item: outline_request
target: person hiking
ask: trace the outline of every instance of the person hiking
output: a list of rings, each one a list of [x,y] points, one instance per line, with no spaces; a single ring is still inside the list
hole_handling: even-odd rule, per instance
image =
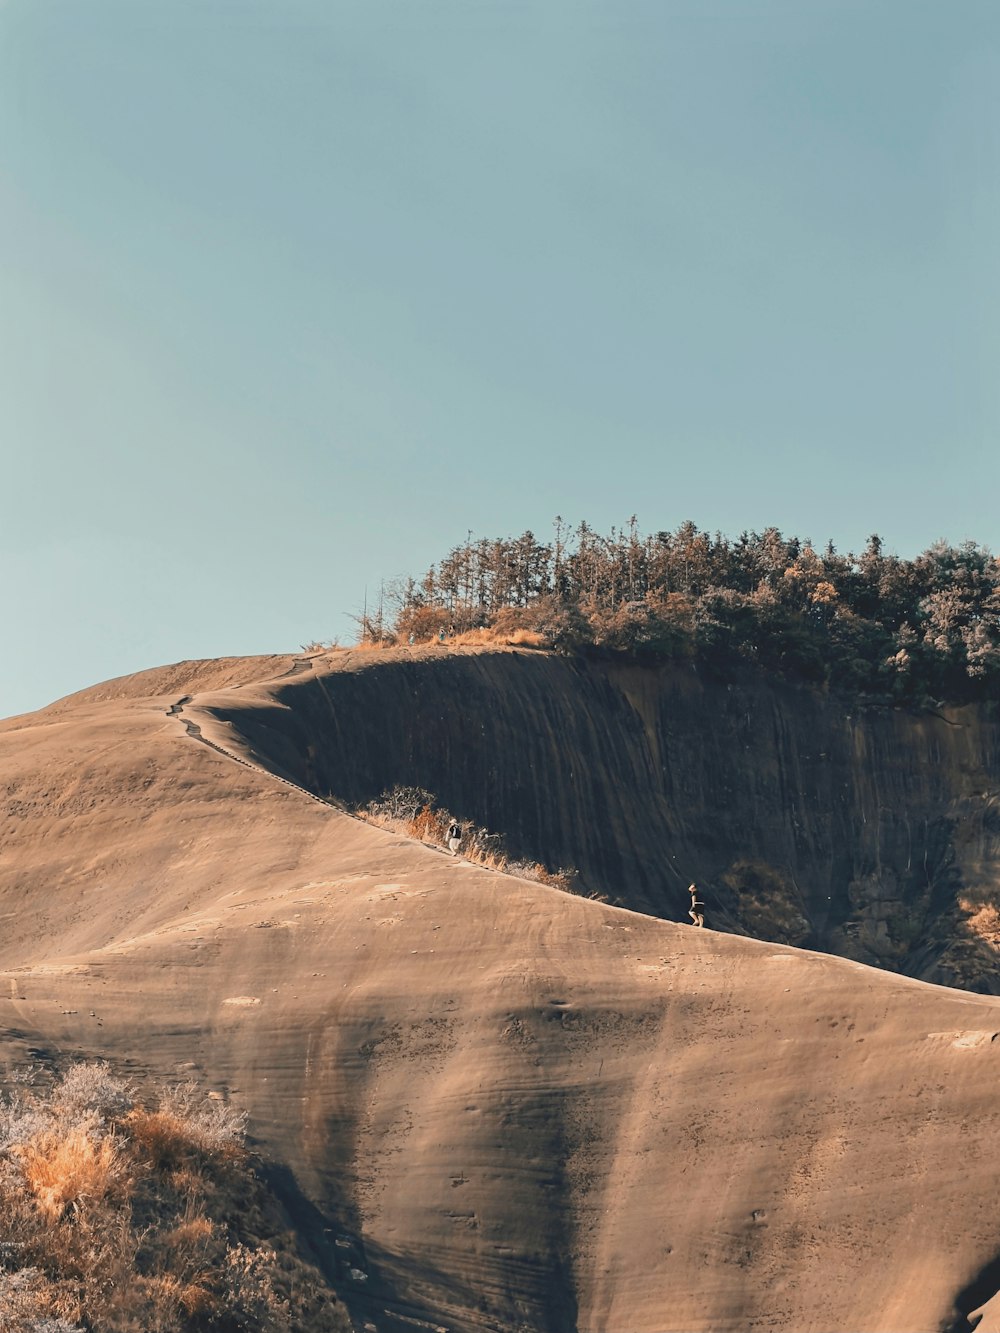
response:
[[[447,845],[453,856],[457,855],[461,842],[461,829],[458,823],[454,821],[449,825],[447,833]]]
[[[693,925],[697,927],[704,927],[704,916],[701,910],[706,905],[698,899],[696,886],[692,883],[689,887],[689,892],[691,895],[691,906],[688,913],[692,920]]]

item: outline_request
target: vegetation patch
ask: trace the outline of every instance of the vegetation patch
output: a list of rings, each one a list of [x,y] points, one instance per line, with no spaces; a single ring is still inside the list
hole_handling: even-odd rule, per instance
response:
[[[988,902],[976,903],[967,898],[960,898],[957,904],[965,919],[963,923],[969,935],[985,944],[995,953],[1000,953],[1000,912],[994,904]]]
[[[807,940],[812,930],[802,908],[800,896],[793,886],[769,866],[758,861],[742,860],[734,863],[720,879],[734,897],[737,918],[744,929],[753,937],[801,947]]]
[[[997,697],[1000,690],[1000,561],[971,540],[956,546],[940,541],[911,561],[887,553],[876,534],[860,554],[839,552],[830,542],[823,549],[773,528],[741,534],[736,540],[703,532],[688,521],[675,530],[643,535],[634,518],[605,537],[582,522],[574,529],[557,518],[553,541],[539,541],[530,530],[517,538],[469,540],[449,552],[420,579],[409,578],[384,586],[375,612],[358,617],[364,646],[416,643],[509,643],[573,652],[624,652],[653,660],[683,660],[724,678],[747,661],[775,674],[863,696],[919,706]]]
[[[299,1257],[287,1216],[259,1179],[244,1142],[246,1116],[188,1084],[165,1089],[151,1105],[141,1102],[132,1083],[116,1077],[105,1063],[76,1065],[47,1089],[22,1073],[10,1075],[11,1091],[0,1098],[0,1329],[8,1333],[344,1333],[351,1327],[344,1310],[318,1271]]]
[[[396,786],[378,799],[355,809],[360,817],[380,827],[404,834],[431,845],[448,849],[449,831],[454,825],[459,831],[459,844],[456,855],[493,871],[535,881],[567,892],[580,893],[577,870],[567,868],[549,869],[539,862],[514,857],[509,852],[501,834],[493,833],[469,820],[458,819],[445,808],[437,805],[435,796],[423,789],[413,786]],[[602,894],[586,893],[590,899],[606,901]]]

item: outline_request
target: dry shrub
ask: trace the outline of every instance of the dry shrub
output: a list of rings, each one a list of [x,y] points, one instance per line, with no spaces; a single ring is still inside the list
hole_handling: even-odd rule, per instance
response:
[[[90,1201],[102,1200],[110,1194],[126,1189],[128,1184],[125,1168],[113,1137],[95,1139],[83,1126],[74,1126],[63,1135],[57,1130],[47,1131],[15,1149],[16,1158],[28,1187],[37,1202],[40,1212],[50,1222],[58,1220],[70,1206],[77,1208]]]
[[[380,827],[402,833],[432,845],[444,847],[447,842],[447,830],[454,821],[461,828],[461,845],[458,853],[462,858],[492,871],[535,881],[566,892],[580,894],[577,870],[561,867],[553,871],[536,861],[512,859],[500,834],[493,833],[469,820],[458,820],[445,808],[435,806],[433,796],[421,787],[400,786],[386,792],[377,800],[355,810],[359,817]],[[601,901],[607,901],[602,894],[590,893],[585,896]]]
[[[303,1333],[348,1333],[347,1315],[320,1274],[296,1254],[288,1217],[258,1179],[244,1147],[246,1115],[205,1096],[191,1082],[164,1090],[152,1106],[138,1105],[133,1085],[116,1078],[106,1065],[75,1066],[47,1092],[20,1083],[0,1099],[0,1327],[2,1333]]]
[[[43,1274],[36,1267],[25,1267],[13,1272],[0,1271],[0,1328],[5,1333],[82,1333],[78,1325],[54,1312],[51,1300],[51,1292]]]
[[[240,1160],[244,1155],[243,1144],[246,1126],[246,1115],[220,1101],[207,1101],[201,1097],[195,1084],[185,1083],[169,1089],[162,1096],[160,1106],[154,1110],[137,1107],[123,1120],[132,1137],[158,1168],[181,1168],[196,1157],[215,1154],[225,1161]]]
[[[426,806],[420,810],[407,822],[406,830],[410,836],[444,846],[449,821],[447,819],[442,826],[441,812],[437,812],[430,806]]]
[[[188,1128],[177,1116],[168,1111],[137,1108],[127,1117],[126,1126],[134,1142],[157,1170],[176,1166],[192,1156],[195,1150]]]
[[[514,646],[522,646],[542,649],[549,646],[544,634],[536,630],[521,628],[516,630],[509,636],[507,641]]]
[[[177,1301],[181,1308],[187,1316],[196,1318],[213,1315],[219,1309],[219,1301],[217,1295],[208,1287],[197,1281],[192,1281],[181,1286],[177,1294]]]
[[[413,819],[419,810],[433,804],[434,798],[431,793],[417,786],[398,785],[381,796],[378,801],[373,801],[360,813],[376,822],[381,820],[390,821],[408,821]]]
[[[396,638],[387,632],[383,639],[362,639],[351,646],[351,652],[384,652],[398,647]]]
[[[180,1198],[185,1199],[190,1206],[203,1199],[209,1187],[209,1182],[199,1162],[190,1161],[178,1166],[168,1167],[164,1175],[171,1190]]]
[[[525,607],[507,607],[496,613],[492,627],[500,642],[549,649],[561,652],[572,652],[588,640],[589,632],[587,622],[579,608],[573,604],[564,604],[555,596],[549,595],[540,598]]]
[[[191,1134],[203,1151],[211,1153],[229,1153],[239,1156],[243,1154],[248,1115],[221,1100],[204,1099],[195,1083],[186,1083],[171,1089],[161,1102],[190,1125]]]
[[[190,1311],[199,1300],[195,1289],[201,1289],[211,1294],[213,1277],[226,1250],[225,1229],[204,1214],[186,1218],[173,1227],[166,1227],[158,1238],[156,1261],[160,1268],[178,1282],[179,1302]]]
[[[968,932],[995,951],[1000,951],[1000,912],[992,903],[976,903],[967,898],[960,898],[958,902],[959,907],[966,917],[964,924]]]
[[[196,1328],[213,1323],[224,1306],[219,1293],[210,1285],[214,1280],[212,1274],[201,1275],[203,1280],[185,1281],[170,1273],[143,1277],[131,1294],[128,1303],[133,1314],[142,1315],[144,1324],[155,1321],[157,1327],[164,1330],[176,1328]]]
[[[438,633],[443,629],[447,631],[451,623],[451,616],[447,609],[438,607],[423,607],[415,606],[407,609],[396,621],[394,629],[398,642],[407,643],[412,635],[414,643],[427,643],[436,642]]]
[[[340,651],[344,651],[338,639],[336,637],[326,640],[312,640],[300,646],[302,653],[306,655],[313,655],[330,652]]]
[[[561,867],[552,872],[540,862],[518,862],[512,863],[508,872],[566,892],[578,893],[577,880],[578,874],[577,870]],[[594,892],[586,895],[596,901],[608,901],[605,895]]]
[[[551,643],[545,634],[534,629],[515,625],[508,628],[501,625],[487,627],[479,627],[448,635],[443,644],[449,646],[467,646],[471,647],[492,646],[514,646],[538,649],[545,649],[551,647]],[[438,644],[439,639],[435,638],[426,642]]]
[[[44,1132],[51,1126],[52,1120],[48,1111],[25,1099],[22,1094],[15,1092],[6,1099],[0,1101],[0,1154],[8,1148],[23,1143]]]
[[[58,1115],[75,1117],[93,1115],[105,1120],[119,1119],[130,1111],[135,1102],[135,1090],[132,1084],[113,1075],[107,1062],[92,1062],[72,1066],[64,1075],[53,1091],[51,1101],[53,1109]]]
[[[285,1303],[274,1290],[273,1273],[277,1257],[273,1251],[265,1249],[251,1249],[239,1243],[229,1248],[225,1254],[224,1275],[229,1303],[252,1321],[251,1327],[268,1327],[285,1307]]]

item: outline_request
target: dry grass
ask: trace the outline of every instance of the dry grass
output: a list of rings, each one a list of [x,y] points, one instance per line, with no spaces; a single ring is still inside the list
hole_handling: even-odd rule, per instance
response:
[[[966,898],[960,898],[958,904],[960,910],[966,914],[965,926],[969,933],[995,951],[1000,952],[1000,911],[992,904],[977,904]]]
[[[492,627],[484,627],[464,631],[446,639],[445,644],[459,646],[515,646],[540,649],[551,647],[544,635],[540,632],[525,628],[516,628],[507,631]]]
[[[199,1214],[184,1219],[175,1227],[165,1232],[163,1236],[163,1244],[166,1249],[182,1254],[205,1245],[215,1232],[215,1223],[203,1214]]]
[[[133,1141],[157,1169],[182,1169],[206,1154],[214,1154],[220,1161],[237,1162],[244,1160],[246,1155],[242,1145],[245,1117],[218,1103],[209,1103],[206,1108],[190,1104],[189,1085],[185,1085],[183,1100],[174,1089],[164,1103],[152,1110],[140,1107],[134,1108],[123,1122]],[[226,1115],[232,1118],[227,1124]]]
[[[546,634],[527,628],[480,627],[446,634],[442,640],[437,633],[417,636],[411,645],[406,635],[398,636],[387,632],[382,639],[362,639],[352,646],[352,651],[373,652],[379,653],[402,647],[432,648],[508,646],[544,650],[553,647]]]
[[[378,653],[393,650],[399,646],[393,636],[387,635],[383,640],[360,640],[351,646],[350,652],[371,652]]]
[[[177,1118],[168,1112],[137,1108],[128,1115],[125,1122],[129,1133],[138,1150],[149,1160],[156,1169],[175,1167],[191,1155],[192,1146]]]
[[[539,862],[511,857],[506,849],[501,835],[492,833],[468,820],[458,820],[445,808],[436,806],[430,793],[415,787],[397,787],[386,793],[378,800],[356,810],[358,816],[380,827],[409,836],[430,845],[446,847],[448,826],[456,822],[461,830],[461,844],[457,854],[466,860],[495,872],[526,879],[568,892],[578,893],[576,870],[562,868],[552,871]],[[596,900],[607,901],[603,895],[593,893],[586,895]]]
[[[75,1125],[64,1132],[56,1128],[37,1136],[25,1144],[14,1146],[14,1157],[42,1216],[50,1223],[61,1219],[70,1208],[77,1212],[84,1204],[102,1201],[115,1192],[126,1190],[128,1185],[125,1167],[113,1136],[95,1138],[86,1125]]]
[[[260,1183],[244,1145],[245,1116],[224,1104],[207,1098],[190,1082],[162,1090],[152,1106],[141,1105],[135,1088],[101,1064],[76,1066],[46,1091],[9,1076],[10,1091],[0,1098],[0,1331],[10,1333],[241,1333],[346,1333],[350,1322],[322,1277],[293,1252],[289,1219]]]

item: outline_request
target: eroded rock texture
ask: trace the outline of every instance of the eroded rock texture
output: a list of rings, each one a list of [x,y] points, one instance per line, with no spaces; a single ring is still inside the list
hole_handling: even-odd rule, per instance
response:
[[[1000,1000],[932,987],[825,954],[656,919],[487,870],[359,820],[274,777],[275,770],[358,801],[398,782],[422,782],[456,811],[506,830],[522,852],[579,865],[587,882],[634,903],[682,917],[689,877],[699,879],[712,923],[847,942],[892,940],[898,904],[918,903],[945,945],[967,894],[983,900],[975,915],[987,980],[996,857],[987,797],[996,774],[995,727],[984,713],[915,718],[889,712],[856,716],[807,694],[512,653],[190,662],[111,683],[0,728],[0,1067],[60,1070],[76,1058],[104,1058],[140,1084],[193,1076],[249,1119],[305,1251],[341,1294],[357,1328],[387,1333],[673,1333],[960,1330],[987,1327],[1000,1299],[1000,1219],[998,1215]],[[893,965],[918,966],[919,942]]]
[[[250,740],[261,758],[318,792],[361,804],[399,783],[423,786],[456,814],[504,833],[514,854],[578,869],[582,888],[669,919],[686,919],[688,883],[696,880],[706,900],[709,923],[775,940],[829,951],[940,982],[998,994],[1000,977],[993,940],[1000,937],[1000,715],[993,704],[915,713],[853,702],[753,676],[731,684],[702,679],[691,669],[573,660],[535,653],[499,652],[356,659],[351,666],[288,681],[274,705],[218,708]]]

